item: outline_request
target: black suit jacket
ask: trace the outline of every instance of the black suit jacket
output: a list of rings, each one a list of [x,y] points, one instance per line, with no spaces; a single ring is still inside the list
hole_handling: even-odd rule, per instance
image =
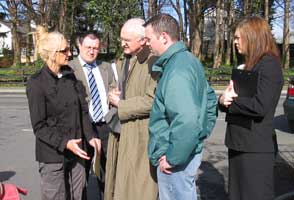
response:
[[[276,137],[273,125],[273,120],[276,107],[279,100],[283,84],[283,76],[281,67],[279,62],[276,58],[269,56],[264,56],[254,67],[252,70],[258,72],[259,76],[257,84],[257,93],[252,97],[237,97],[229,107],[228,110],[220,105],[220,110],[225,111],[231,114],[245,116],[250,119],[250,126],[246,128],[236,124],[228,123],[226,131],[225,143],[228,148],[245,152],[272,152],[276,151]]]
[[[66,145],[69,140],[82,138],[88,141],[95,136],[89,116],[87,103],[85,100],[85,89],[80,81],[77,80],[72,70],[68,66],[64,66],[60,69],[63,76],[59,78],[45,65],[40,71],[33,75],[32,75],[27,84],[26,90],[30,113],[31,121],[34,133],[36,137],[36,160],[40,162],[51,163],[55,163],[62,162],[66,159],[73,159],[78,157],[68,150],[66,149]],[[84,148],[81,143],[80,147]]]

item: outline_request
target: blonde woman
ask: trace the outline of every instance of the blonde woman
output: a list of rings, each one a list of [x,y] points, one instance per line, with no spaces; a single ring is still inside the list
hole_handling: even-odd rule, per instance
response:
[[[71,69],[67,66],[69,57],[71,54],[69,46],[64,36],[58,32],[52,32],[48,33],[43,27],[39,26],[36,30],[36,49],[41,58],[45,63],[42,69],[31,77],[27,85],[27,95],[29,106],[31,121],[34,133],[36,137],[36,159],[39,163],[39,171],[41,178],[41,192],[42,200],[79,200],[84,198],[85,192],[85,177],[84,160],[90,158],[84,149],[85,143],[88,141],[90,145],[100,150],[101,144],[99,139],[95,138],[92,126],[89,117],[87,105],[85,98],[85,90],[82,84],[78,82]]]

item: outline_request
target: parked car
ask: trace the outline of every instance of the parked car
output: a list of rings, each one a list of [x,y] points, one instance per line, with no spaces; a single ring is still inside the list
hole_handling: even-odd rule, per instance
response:
[[[294,133],[294,77],[290,77],[289,80],[288,86],[286,99],[285,100],[283,104],[284,112],[287,118],[289,127],[291,132]]]

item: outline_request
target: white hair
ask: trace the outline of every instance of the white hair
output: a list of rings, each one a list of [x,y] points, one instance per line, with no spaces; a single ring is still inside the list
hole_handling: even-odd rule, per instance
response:
[[[142,25],[146,22],[143,19],[139,18],[132,18],[128,20],[124,23],[124,24],[122,28],[125,28],[139,36],[139,37],[144,38],[145,36],[145,27]]]

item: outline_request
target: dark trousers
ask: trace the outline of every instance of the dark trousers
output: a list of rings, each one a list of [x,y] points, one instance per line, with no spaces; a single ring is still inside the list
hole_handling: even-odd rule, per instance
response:
[[[74,160],[70,162],[60,163],[39,163],[39,171],[41,178],[41,200],[80,200],[85,199],[85,184],[86,186],[85,171],[83,161],[79,160]]]
[[[274,165],[275,153],[250,153],[237,151],[230,149],[228,150],[229,157],[229,200],[274,200]]]
[[[100,171],[101,177],[98,177],[98,183],[99,189],[101,192],[101,197],[103,200],[103,196],[105,184],[105,174],[107,151],[108,138],[110,131],[110,130],[109,126],[105,123],[97,123],[93,124],[96,131],[98,137],[101,141],[102,145],[100,161]],[[94,149],[90,146],[88,146],[88,154],[90,155],[91,159],[86,161],[85,165],[87,181],[88,181],[89,174],[92,164],[92,160],[94,153]]]

